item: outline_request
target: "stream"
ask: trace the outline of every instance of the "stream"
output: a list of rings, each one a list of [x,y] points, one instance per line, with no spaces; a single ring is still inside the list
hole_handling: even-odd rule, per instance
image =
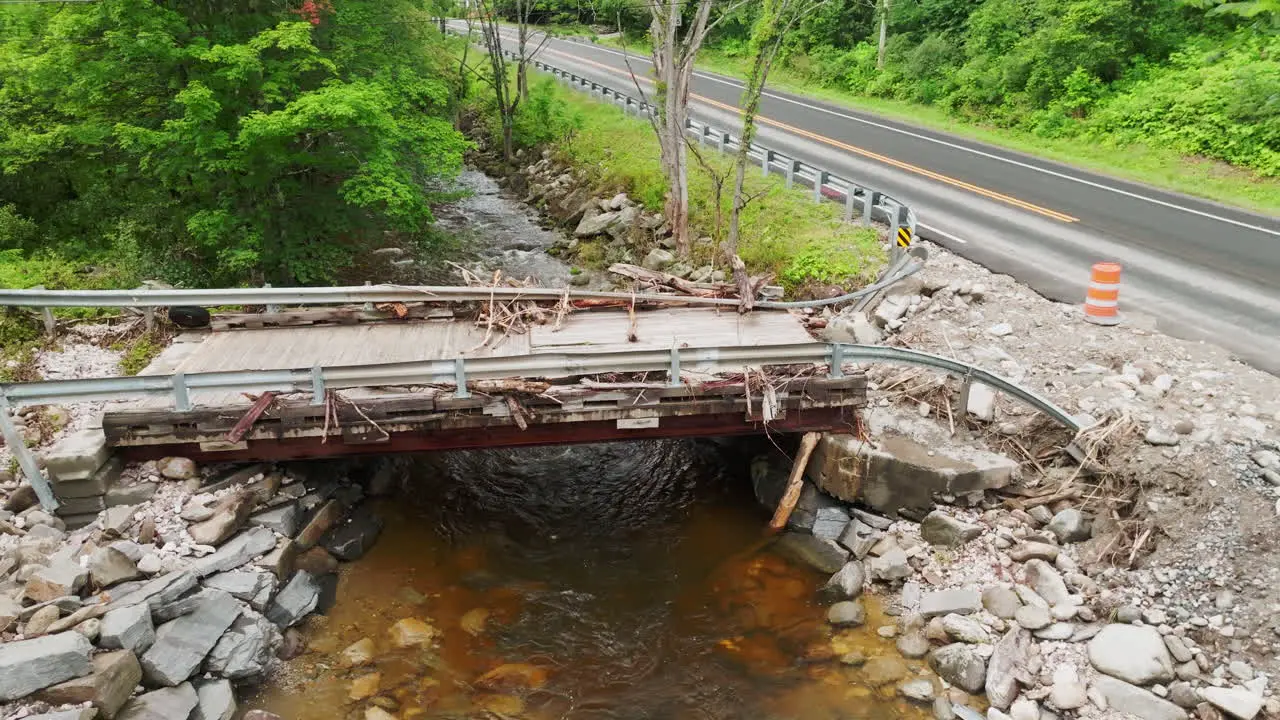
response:
[[[904,661],[876,629],[895,623],[872,598],[866,598],[867,624],[854,629],[834,630],[826,621],[826,608],[815,595],[825,577],[772,553],[764,530],[770,517],[753,497],[750,458],[775,449],[767,438],[724,440],[670,440],[423,454],[411,457],[408,477],[397,495],[374,503],[386,526],[370,553],[341,569],[336,603],[325,616],[314,616],[301,627],[306,651],[284,665],[245,705],[277,713],[287,720],[499,718],[602,720],[825,720],[932,717],[926,708],[897,696],[897,682],[922,667],[920,661]],[[484,175],[468,173],[463,178],[475,194],[438,214],[464,235],[484,269],[537,278],[546,286],[562,286],[569,269],[542,251],[558,238]]]

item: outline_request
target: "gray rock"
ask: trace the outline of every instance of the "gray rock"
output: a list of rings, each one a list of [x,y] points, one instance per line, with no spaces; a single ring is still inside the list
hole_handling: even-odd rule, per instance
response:
[[[190,683],[185,682],[175,687],[161,689],[138,696],[125,705],[115,720],[179,720],[190,717],[199,702],[197,693]]]
[[[976,612],[982,608],[982,599],[979,590],[975,587],[964,587],[931,592],[924,596],[921,602],[919,612],[926,618],[945,615],[954,613],[964,615]]]
[[[1261,711],[1264,701],[1263,697],[1240,687],[1223,688],[1219,687],[1206,687],[1200,691],[1206,701],[1238,720],[1251,720]]]
[[[872,579],[888,582],[905,578],[912,574],[912,570],[905,552],[901,548],[893,547],[892,549],[879,557],[875,557],[868,561],[867,565],[869,573]]]
[[[977,621],[967,616],[955,614],[949,614],[942,617],[943,628],[949,637],[956,641],[976,644],[989,643],[991,639],[990,635],[984,626]]]
[[[866,616],[865,610],[860,602],[853,600],[836,603],[829,608],[827,615],[828,622],[837,626],[856,626],[861,625],[865,622]]]
[[[22,629],[23,635],[29,638],[45,634],[60,617],[61,613],[58,607],[54,605],[48,605],[33,613]]]
[[[822,588],[821,593],[824,598],[839,600],[855,598],[862,594],[866,580],[866,573],[861,562],[855,560],[851,560],[832,576]]]
[[[882,535],[882,531],[877,530],[854,517],[844,528],[837,541],[843,547],[849,550],[856,559],[862,560],[868,555],[870,550]]]
[[[775,545],[776,550],[790,559],[800,564],[807,565],[821,572],[834,573],[842,569],[848,559],[848,552],[834,541],[805,534],[790,532],[783,535]]]
[[[241,491],[226,496],[213,507],[211,517],[189,527],[188,532],[197,544],[217,547],[228,539],[245,524],[251,511],[257,502],[257,494],[251,491]]]
[[[899,685],[898,690],[899,694],[908,699],[923,704],[928,704],[933,701],[935,694],[933,683],[929,680],[925,678],[920,678],[907,681]]]
[[[1131,605],[1126,605],[1116,609],[1115,618],[1116,622],[1132,624],[1141,621],[1141,612],[1139,608]]]
[[[354,561],[363,556],[377,540],[383,527],[382,520],[367,504],[351,515],[347,520],[330,531],[321,541],[321,545],[334,556],[343,561]]]
[[[248,529],[226,542],[214,553],[196,561],[191,565],[190,570],[198,577],[202,578],[212,574],[238,568],[259,556],[268,553],[276,547],[275,533],[265,527],[253,527]]]
[[[1054,562],[1060,556],[1060,548],[1047,543],[1030,541],[1016,545],[1008,551],[1009,556],[1016,562],[1026,562],[1032,559],[1038,559],[1050,562]]]
[[[1016,697],[1018,690],[1017,674],[1024,669],[1027,663],[1032,642],[1031,633],[1015,626],[1006,633],[994,647],[988,666],[984,685],[985,691],[992,706],[1002,709],[1008,709]]]
[[[101,526],[105,535],[117,537],[122,536],[132,523],[137,506],[127,505],[119,505],[106,509],[101,516]]]
[[[1036,606],[1026,605],[1019,608],[1015,614],[1014,618],[1018,625],[1028,630],[1034,631],[1039,630],[1048,626],[1052,623],[1053,619],[1049,610]]]
[[[814,514],[813,522],[809,529],[814,536],[834,541],[838,539],[850,521],[850,515],[841,507],[835,506],[819,507]]]
[[[984,689],[987,672],[987,662],[976,647],[963,643],[954,643],[934,650],[929,657],[930,666],[945,680],[970,693],[978,693]]]
[[[155,632],[152,621],[150,607],[144,603],[108,611],[103,617],[100,630],[99,645],[104,648],[129,650],[137,654],[145,652],[155,640]]]
[[[90,556],[87,567],[92,584],[99,588],[108,588],[118,583],[138,578],[141,574],[135,562],[119,549],[109,546],[100,548]]]
[[[204,581],[205,587],[224,591],[236,598],[248,602],[253,609],[261,612],[267,605],[277,586],[277,580],[273,574],[265,572],[239,571],[231,571],[211,576]]]
[[[93,673],[87,676],[70,680],[43,690],[34,697],[53,706],[91,703],[104,718],[114,718],[118,711],[129,699],[143,675],[136,656],[132,652],[123,650],[96,655],[92,660]]]
[[[823,338],[829,342],[871,345],[880,343],[883,339],[883,333],[870,321],[865,313],[861,312],[843,313],[832,318],[823,332]]]
[[[1070,594],[1062,577],[1053,566],[1044,561],[1032,559],[1025,564],[1026,576],[1028,583],[1035,592],[1047,602],[1050,606],[1067,603],[1070,598]]]
[[[152,615],[153,621],[157,626],[183,616],[190,614],[199,608],[207,601],[217,596],[220,591],[201,587],[193,592],[176,599],[171,602],[157,605],[152,608]]]
[[[52,600],[60,597],[78,594],[88,580],[88,572],[77,563],[69,560],[55,561],[50,567],[40,567],[27,579],[24,591],[26,597],[36,603]]]
[[[985,609],[992,614],[1003,619],[1012,619],[1022,604],[1016,592],[1007,586],[995,585],[984,589],[982,595],[982,602]]]
[[[1254,670],[1250,665],[1242,661],[1236,660],[1230,662],[1227,668],[1229,673],[1241,682],[1252,680],[1254,676]]]
[[[108,605],[108,612],[117,608],[140,604],[145,604],[153,609],[172,602],[196,587],[197,579],[193,573],[185,571],[176,571],[147,581],[122,585],[112,592],[117,598]]]
[[[319,601],[320,587],[313,576],[305,571],[298,571],[278,594],[266,611],[266,617],[282,629],[295,625],[315,609]]]
[[[263,675],[281,639],[280,633],[273,623],[257,613],[245,613],[232,624],[230,628],[218,641],[210,653],[205,663],[205,671],[232,680],[240,680]]]
[[[241,613],[240,606],[225,592],[215,590],[210,593],[196,610],[158,627],[154,644],[141,656],[146,681],[155,686],[176,686],[192,676],[223,634]]]
[[[1040,720],[1040,709],[1035,701],[1022,697],[1015,701],[1011,706],[1009,710],[1009,715],[1012,720]]]
[[[289,503],[250,516],[247,522],[251,526],[258,526],[267,528],[286,537],[294,537],[300,528],[302,517],[301,511],[296,503]]]
[[[955,720],[956,715],[951,702],[947,697],[940,695],[933,701],[933,717],[937,720]]]
[[[655,248],[648,253],[642,262],[642,266],[650,270],[660,271],[664,270],[670,266],[675,262],[675,256],[669,251],[659,248]]]
[[[1048,524],[1046,528],[1057,537],[1060,543],[1082,542],[1091,539],[1091,523],[1088,517],[1078,509],[1070,508],[1058,512]]]
[[[142,482],[127,486],[116,486],[109,489],[104,497],[104,501],[107,508],[138,505],[151,500],[155,495],[158,485],[153,482]]]
[[[1164,635],[1164,641],[1173,659],[1177,663],[1184,663],[1193,660],[1194,655],[1179,636],[1172,634]]]
[[[198,703],[191,715],[189,720],[230,720],[234,717],[237,707],[234,690],[230,682],[226,680],[214,680],[199,684],[196,689]]]
[[[1077,629],[1074,624],[1066,622],[1055,622],[1046,627],[1032,632],[1036,639],[1046,640],[1061,641],[1072,640],[1081,641],[1088,638],[1084,637],[1076,638]]]
[[[890,296],[883,299],[877,306],[873,314],[873,318],[876,324],[881,327],[889,326],[904,316],[909,308],[909,304],[906,298],[897,296]]]
[[[93,646],[84,635],[73,632],[63,633],[32,639],[0,644],[0,701],[16,700],[36,691],[93,672],[89,656]]]
[[[1148,691],[1112,677],[1101,675],[1094,679],[1093,687],[1099,691],[1105,699],[1109,708],[1116,711],[1136,716],[1145,720],[1188,720],[1186,711],[1174,704],[1155,695]]]
[[[1098,671],[1136,685],[1173,681],[1175,676],[1172,659],[1159,632],[1153,627],[1122,624],[1111,624],[1103,628],[1088,644],[1089,661]]]
[[[927,637],[921,632],[917,630],[913,630],[902,634],[897,638],[896,646],[900,654],[909,659],[916,659],[921,658],[928,654],[930,647],[930,643]]]
[[[979,537],[982,532],[981,526],[966,523],[940,511],[933,511],[928,514],[921,523],[920,529],[921,537],[932,545],[952,547],[960,546]]]
[[[1198,694],[1189,682],[1185,681],[1177,681],[1170,684],[1168,688],[1168,699],[1175,704],[1183,708],[1193,708],[1200,702],[1200,698]]]

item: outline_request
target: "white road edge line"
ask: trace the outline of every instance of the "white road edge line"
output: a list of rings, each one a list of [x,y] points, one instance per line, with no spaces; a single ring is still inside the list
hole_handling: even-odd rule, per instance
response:
[[[931,233],[939,235],[959,244],[968,244],[968,241],[924,223],[917,222],[917,227],[928,231]]]
[[[1279,237],[1278,231],[1168,202],[1118,188],[961,145],[888,125],[868,120],[765,91],[763,96],[842,118],[966,152],[1124,196],[1221,222]],[[612,54],[651,63],[644,55],[632,55],[591,43],[590,47]],[[704,73],[695,72],[694,76],[717,82],[739,89],[744,86],[740,83]]]

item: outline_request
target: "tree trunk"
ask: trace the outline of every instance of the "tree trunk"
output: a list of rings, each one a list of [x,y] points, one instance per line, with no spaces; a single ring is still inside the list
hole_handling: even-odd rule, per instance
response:
[[[877,69],[883,70],[885,57],[887,38],[887,30],[890,7],[890,0],[881,0],[880,5],[880,19],[879,36],[877,58]]]

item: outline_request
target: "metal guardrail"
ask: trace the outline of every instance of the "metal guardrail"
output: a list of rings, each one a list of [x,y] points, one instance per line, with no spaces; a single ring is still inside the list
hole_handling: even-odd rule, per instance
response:
[[[967,363],[924,352],[893,347],[812,342],[775,345],[594,352],[589,351],[420,361],[276,370],[255,370],[11,383],[0,384],[0,405],[15,407],[46,404],[115,401],[169,396],[176,410],[192,410],[191,391],[312,393],[314,404],[322,404],[326,389],[424,385],[455,385],[455,398],[468,399],[467,381],[518,377],[527,379],[575,377],[609,373],[666,371],[672,387],[681,386],[681,369],[692,367],[710,371],[716,366],[766,366],[808,364],[826,366],[831,376],[840,377],[848,363],[886,362],[930,367],[987,385],[1029,403],[1067,427],[1079,429],[1077,420],[1047,399],[1008,380]]]
[[[310,393],[312,405],[322,405],[329,389],[437,384],[454,385],[456,398],[469,398],[468,380],[584,376],[615,372],[666,371],[672,387],[681,386],[681,368],[726,364],[756,366],[809,364],[826,367],[830,377],[842,377],[847,363],[886,362],[924,366],[963,377],[962,405],[972,381],[980,382],[1022,400],[1078,433],[1079,422],[1051,401],[1008,380],[971,365],[932,354],[900,348],[816,343],[702,348],[673,348],[667,351],[634,350],[438,360],[370,365],[320,367],[282,370],[216,372],[0,384],[0,431],[46,509],[52,511],[59,506],[52,489],[10,418],[11,407],[168,397],[176,411],[192,411],[191,391]]]
[[[915,212],[905,203],[875,189],[755,142],[749,145],[749,155],[765,176],[774,173],[782,174],[789,189],[798,181],[812,189],[814,203],[826,199],[844,204],[844,221],[852,222],[856,214],[864,226],[869,226],[873,220],[881,219],[892,229],[891,242],[897,237],[899,228],[908,228],[911,238],[915,237],[917,221]],[[595,94],[621,107],[628,114],[654,114],[657,110],[652,104],[590,79],[551,65],[535,58],[531,61],[535,68],[547,72],[571,85],[580,87],[588,93]],[[711,125],[690,118],[686,123],[685,132],[703,144],[712,145],[723,152],[737,152],[741,145],[739,137]],[[517,60],[517,53],[505,50],[505,54]]]

